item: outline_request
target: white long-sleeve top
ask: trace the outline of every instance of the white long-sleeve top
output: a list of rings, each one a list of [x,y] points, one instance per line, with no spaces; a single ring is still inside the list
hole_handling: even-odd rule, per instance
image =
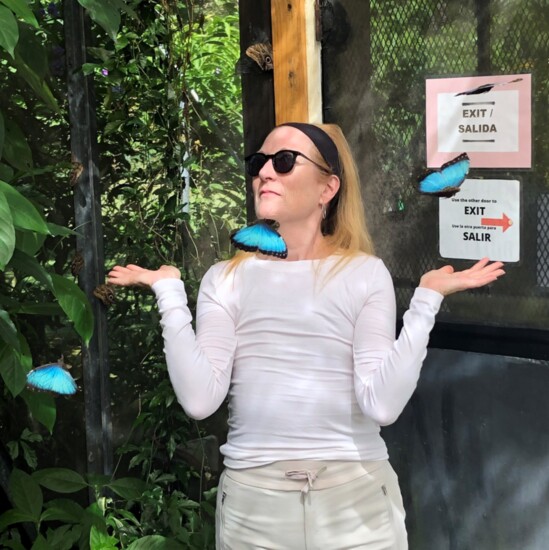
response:
[[[228,274],[226,261],[214,265],[203,278],[198,297],[195,337],[183,282],[175,279],[161,280],[152,285],[159,305],[168,371],[179,402],[190,416],[199,419],[209,416],[229,397],[229,427],[227,443],[221,447],[226,467],[247,468],[282,460],[381,460],[387,458],[387,449],[380,435],[380,426],[394,422],[410,398],[416,386],[434,320],[443,298],[441,293],[418,287],[403,318],[403,329],[395,342],[396,307],[392,279],[382,261],[372,256],[358,255],[337,272],[326,276],[339,257],[333,256],[325,260],[281,261],[249,258]]]

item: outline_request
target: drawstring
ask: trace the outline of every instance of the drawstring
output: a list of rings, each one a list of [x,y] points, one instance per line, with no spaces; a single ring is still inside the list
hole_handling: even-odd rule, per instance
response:
[[[313,488],[313,483],[322,472],[328,468],[324,466],[315,472],[309,470],[290,470],[285,473],[286,478],[290,479],[299,480],[307,480],[306,484],[301,488],[301,493],[305,495]]]

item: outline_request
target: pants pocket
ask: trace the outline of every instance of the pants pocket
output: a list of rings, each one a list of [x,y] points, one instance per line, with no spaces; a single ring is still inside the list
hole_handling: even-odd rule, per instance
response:
[[[227,497],[225,486],[225,472],[223,472],[220,477],[216,501],[216,515],[215,519],[216,539],[216,550],[229,550],[224,543],[225,506],[225,501]]]

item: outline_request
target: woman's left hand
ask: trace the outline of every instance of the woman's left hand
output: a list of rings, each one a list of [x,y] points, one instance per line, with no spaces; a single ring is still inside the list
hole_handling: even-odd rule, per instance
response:
[[[493,262],[492,264],[488,258],[484,258],[468,269],[456,272],[452,266],[448,265],[436,270],[429,271],[422,276],[420,282],[419,286],[437,291],[443,295],[447,296],[453,293],[469,289],[481,287],[496,280],[505,273],[502,262]]]

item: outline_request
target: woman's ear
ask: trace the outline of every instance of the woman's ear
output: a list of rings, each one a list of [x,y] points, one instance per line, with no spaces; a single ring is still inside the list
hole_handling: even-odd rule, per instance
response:
[[[321,195],[322,203],[325,204],[329,203],[335,196],[339,190],[341,185],[339,177],[335,175],[332,175],[328,177]]]

